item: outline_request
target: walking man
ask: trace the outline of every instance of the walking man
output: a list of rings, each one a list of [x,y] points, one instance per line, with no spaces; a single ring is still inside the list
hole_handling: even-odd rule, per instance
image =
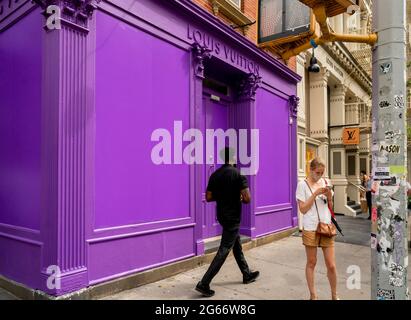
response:
[[[209,297],[213,296],[215,292],[210,289],[210,284],[224,263],[231,249],[233,249],[233,253],[236,261],[243,275],[243,284],[253,283],[259,275],[259,271],[251,272],[245,259],[242,249],[239,232],[241,217],[241,202],[246,204],[250,203],[250,193],[246,177],[241,175],[237,168],[232,165],[234,157],[230,154],[231,148],[225,147],[225,164],[211,175],[207,187],[206,198],[207,202],[217,201],[217,219],[223,229],[222,236],[219,249],[211,264],[201,280],[197,285],[195,289],[204,296]]]

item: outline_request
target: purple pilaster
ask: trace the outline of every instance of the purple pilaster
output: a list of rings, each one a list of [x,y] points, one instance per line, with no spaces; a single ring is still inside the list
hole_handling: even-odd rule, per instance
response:
[[[233,127],[237,129],[247,129],[247,149],[249,153],[251,149],[251,140],[253,137],[250,130],[256,128],[255,116],[256,112],[255,108],[256,104],[255,98],[257,90],[260,86],[261,82],[261,77],[257,74],[249,74],[241,81],[239,89],[239,96],[238,101],[233,111]],[[254,199],[255,195],[255,174],[247,176],[252,199],[251,203],[243,206],[242,215],[241,234],[246,235],[254,239],[256,237],[255,220],[255,203]],[[251,161],[255,161],[258,159],[254,159]],[[257,143],[255,140],[253,144]]]
[[[202,127],[201,120],[202,122],[203,104],[203,86],[202,82],[204,78],[204,64],[205,60],[210,59],[211,55],[210,50],[196,43],[194,43],[192,47],[192,63],[194,87],[194,100],[192,106],[192,110],[194,107],[194,111],[191,115],[195,118],[189,118],[194,124],[193,128],[201,129]],[[199,164],[194,164],[194,184],[195,188],[191,188],[191,199],[194,200],[195,208],[195,220],[196,224],[195,228],[196,254],[201,256],[204,252],[203,220],[202,208],[204,199],[202,197],[202,185],[203,165]]]
[[[58,295],[84,288],[88,283],[86,249],[86,199],[85,195],[86,169],[86,159],[90,161],[90,157],[86,155],[87,108],[90,98],[87,92],[87,52],[88,20],[96,6],[90,1],[77,2],[73,1],[43,1],[40,5],[44,8],[53,3],[61,8],[61,29],[49,29],[46,25],[43,38],[43,113],[42,132],[43,172],[44,182],[42,192],[42,201],[43,215],[41,232],[44,238],[44,249],[41,270],[41,289],[52,295]],[[60,278],[60,286],[49,286],[50,266],[57,266],[58,273],[53,275]]]
[[[291,185],[290,192],[290,199],[293,205],[292,214],[292,226],[295,227],[298,225],[298,215],[297,204],[294,196],[297,185],[297,178],[295,173],[297,172],[297,117],[299,101],[300,98],[294,95],[289,97],[290,117],[290,137],[291,159],[290,157],[291,162],[290,187]]]

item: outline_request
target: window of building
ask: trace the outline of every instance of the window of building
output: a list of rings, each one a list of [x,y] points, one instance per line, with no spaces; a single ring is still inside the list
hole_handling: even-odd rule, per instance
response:
[[[228,0],[231,2],[240,9],[241,9],[241,0]]]
[[[333,152],[333,174],[336,175],[340,175],[342,174],[341,165],[341,152]]]
[[[364,172],[368,173],[367,170],[366,166],[367,164],[367,159],[365,158],[360,158],[360,172],[362,171],[366,171]]]
[[[356,156],[352,155],[350,156],[348,156],[348,175],[351,176],[355,176],[356,174]]]

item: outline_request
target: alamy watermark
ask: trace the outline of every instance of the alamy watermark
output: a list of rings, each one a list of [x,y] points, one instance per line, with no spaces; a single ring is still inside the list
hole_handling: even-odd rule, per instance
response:
[[[360,290],[361,288],[361,270],[359,266],[357,265],[349,265],[346,270],[347,274],[350,274],[346,281],[346,285],[347,289],[352,290]]]
[[[46,12],[49,16],[47,17],[46,24],[47,28],[51,30],[57,29],[61,29],[61,10],[59,6],[55,5],[51,5],[47,7]]]
[[[151,139],[152,142],[159,142],[152,148],[151,155],[151,159],[154,164],[159,165],[184,164],[225,164],[224,150],[226,146],[230,148],[230,164],[240,164],[239,167],[242,175],[254,175],[258,173],[259,167],[259,129],[236,129],[230,128],[225,131],[222,129],[205,129],[205,136],[201,130],[192,128],[182,131],[183,125],[182,121],[174,121],[173,134],[169,130],[162,128],[157,129],[152,132]],[[188,143],[183,150],[183,142],[190,142]],[[215,153],[215,148],[217,151],[217,156]]]
[[[47,268],[46,273],[50,276],[47,278],[47,282],[46,285],[49,290],[60,289],[61,289],[61,271],[58,265],[52,265]]]

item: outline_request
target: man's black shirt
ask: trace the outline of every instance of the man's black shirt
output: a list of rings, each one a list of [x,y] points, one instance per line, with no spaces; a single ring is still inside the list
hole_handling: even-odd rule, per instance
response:
[[[217,218],[221,225],[232,225],[239,224],[241,220],[241,204],[240,195],[242,190],[248,188],[248,185],[246,177],[241,175],[238,169],[230,165],[226,164],[221,167],[213,173],[210,177],[207,188],[207,191],[212,192],[213,199],[215,199],[217,203]]]

